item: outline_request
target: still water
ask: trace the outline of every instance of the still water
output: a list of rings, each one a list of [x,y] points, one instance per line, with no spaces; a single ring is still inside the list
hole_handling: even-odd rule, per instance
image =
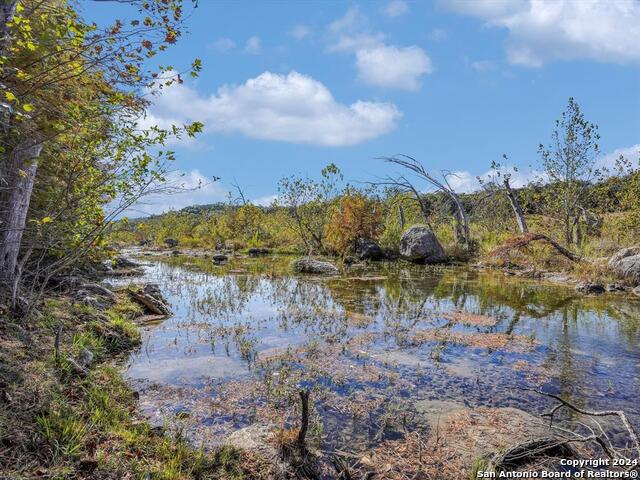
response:
[[[312,436],[322,448],[356,449],[369,447],[385,439],[400,438],[406,431],[433,428],[433,416],[462,406],[515,407],[536,415],[550,406],[546,400],[528,389],[534,388],[560,394],[586,407],[625,410],[636,425],[640,423],[638,396],[640,392],[640,300],[619,293],[593,297],[580,295],[571,287],[537,283],[493,273],[454,268],[435,268],[397,263],[381,263],[351,268],[334,277],[292,275],[288,268],[291,257],[234,258],[225,265],[215,265],[210,259],[182,257],[146,262],[144,277],[130,280],[158,283],[175,313],[171,318],[143,326],[143,345],[130,359],[127,376],[140,393],[141,406],[154,423],[176,425],[196,443],[214,447],[235,430],[254,424],[294,426],[298,417],[297,392],[310,387],[314,406]]]

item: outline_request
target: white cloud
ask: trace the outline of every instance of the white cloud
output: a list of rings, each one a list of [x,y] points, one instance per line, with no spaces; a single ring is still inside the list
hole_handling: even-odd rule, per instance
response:
[[[206,177],[196,169],[187,172],[179,171],[170,172],[167,176],[167,186],[175,193],[164,193],[152,194],[142,198],[139,202],[131,207],[121,215],[132,218],[157,214],[180,209],[190,205],[207,204],[225,200],[226,192],[221,185]]]
[[[633,165],[637,167],[640,161],[640,143],[629,147],[624,147],[616,149],[609,153],[601,156],[597,161],[596,164],[598,168],[607,168],[612,173],[616,174],[616,163],[620,156],[624,156],[626,160],[630,161]]]
[[[216,51],[220,53],[227,53],[232,50],[236,47],[236,43],[232,39],[228,38],[220,38],[208,45],[209,49]]]
[[[422,49],[416,46],[401,47],[381,45],[373,48],[360,49],[356,53],[356,62],[358,69],[358,78],[365,83],[377,86],[410,90],[417,90],[420,86],[419,78],[426,73],[431,73],[433,69],[430,59]]]
[[[443,28],[433,28],[428,34],[428,38],[433,41],[438,42],[443,41],[448,38],[449,34],[448,30],[447,30]]]
[[[195,90],[184,85],[175,85],[165,90],[163,95],[157,97],[151,109],[151,115],[162,122],[166,119],[183,123],[201,120],[205,125],[205,132],[240,133],[251,138],[327,146],[344,146],[358,144],[389,132],[394,129],[402,114],[395,105],[389,103],[358,101],[348,105],[337,102],[325,85],[308,76],[292,71],[287,76],[266,72],[239,85],[225,85],[209,97],[201,97]]]
[[[301,40],[310,36],[312,32],[311,33],[311,28],[306,25],[302,24],[298,24],[290,28],[289,35],[297,39],[297,40]]]
[[[347,33],[351,33],[368,28],[369,22],[366,16],[363,15],[357,7],[352,7],[341,17],[335,20],[329,24],[328,31],[330,35],[339,35]]]
[[[445,5],[455,11],[484,19],[489,26],[503,27],[509,30],[506,48],[508,58],[511,63],[531,67],[538,67],[549,61],[587,58],[603,62],[625,64],[640,62],[640,2],[635,0],[444,0]]]
[[[409,10],[408,4],[403,0],[392,0],[384,7],[383,12],[384,14],[392,18],[401,16],[406,14]]]
[[[272,195],[268,195],[257,198],[252,201],[253,205],[263,206],[267,207],[272,205],[278,198],[278,194],[274,194]]]
[[[355,54],[358,78],[362,83],[389,88],[408,90],[418,90],[422,76],[433,71],[431,60],[423,49],[415,45],[405,47],[390,45],[385,42],[386,36],[382,33],[369,31],[368,20],[357,8],[351,8],[341,17],[330,24],[327,30],[328,34],[328,43],[327,50],[331,52],[343,52]]]
[[[469,66],[474,70],[480,73],[486,73],[494,69],[495,65],[496,64],[492,61],[488,60],[480,60],[476,61],[472,61]]]
[[[482,186],[478,178],[487,183],[495,172],[489,170],[479,175],[475,175],[468,171],[455,171],[450,173],[447,178],[448,181],[453,190],[458,193],[470,193],[480,190]],[[501,169],[504,173],[508,172],[511,175],[510,180],[510,185],[515,188],[520,188],[545,178],[544,173],[536,170],[517,170],[510,166],[506,166]]]
[[[259,54],[261,51],[261,40],[260,38],[256,36],[251,36],[253,37],[248,38],[245,44],[245,45],[244,49],[245,53],[254,54]]]

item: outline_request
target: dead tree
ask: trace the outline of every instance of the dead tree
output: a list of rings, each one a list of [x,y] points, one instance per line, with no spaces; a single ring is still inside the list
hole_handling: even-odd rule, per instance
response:
[[[398,165],[411,171],[421,179],[445,194],[453,204],[455,208],[456,228],[456,238],[458,242],[463,244],[467,250],[470,245],[470,235],[469,218],[465,208],[458,194],[454,191],[447,178],[451,175],[448,171],[443,174],[443,181],[439,180],[429,173],[419,161],[407,155],[400,155],[393,157],[386,157],[385,161]],[[395,185],[413,193],[416,198],[420,199],[420,195],[414,186],[403,176],[395,180]],[[424,217],[428,210],[425,212],[425,206],[424,200],[418,200]]]
[[[511,187],[510,182],[510,175],[505,175],[503,179],[503,183],[506,194],[509,200],[511,206],[514,212],[519,229],[522,234],[526,234],[529,232],[524,213],[521,205],[518,199],[516,194]]]

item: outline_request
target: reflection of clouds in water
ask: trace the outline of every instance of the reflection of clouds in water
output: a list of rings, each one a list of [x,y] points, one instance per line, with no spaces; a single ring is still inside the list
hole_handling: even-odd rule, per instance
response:
[[[187,384],[205,380],[220,380],[240,377],[250,374],[246,364],[240,360],[228,357],[200,357],[177,357],[169,359],[141,361],[134,362],[127,372],[127,377],[133,380],[148,380],[155,383]]]
[[[233,258],[225,265],[215,265],[208,259],[188,259],[189,265],[179,258],[155,264],[148,268],[148,279],[159,282],[177,315],[146,332],[144,346],[131,362],[130,377],[170,384],[200,385],[208,379],[225,382],[241,378],[264,383],[263,372],[252,364],[256,355],[263,359],[289,349],[293,355],[283,364],[274,364],[274,376],[287,366],[300,381],[320,382],[321,388],[346,400],[355,392],[367,397],[385,398],[393,388],[390,378],[402,379],[406,395],[417,401],[437,397],[479,405],[518,406],[534,409],[539,399],[513,398],[512,387],[530,385],[529,372],[549,371],[555,388],[574,397],[608,389],[611,382],[613,393],[608,394],[607,405],[625,406],[633,402],[626,387],[629,378],[640,378],[639,350],[640,336],[638,323],[630,319],[639,307],[618,297],[584,298],[570,288],[554,287],[493,274],[451,269],[434,269],[397,263],[383,263],[333,278],[291,276],[288,271],[289,258],[266,257],[261,259]],[[540,347],[527,353],[475,347],[444,341],[411,342],[413,332],[432,328],[445,328],[456,333],[507,334],[534,339]],[[441,313],[454,310],[492,317],[496,323],[470,325],[457,322]],[[361,380],[369,367],[380,370],[380,380]],[[371,336],[355,349],[349,342],[363,333]],[[314,370],[309,368],[311,361],[317,362]],[[336,370],[322,372],[330,366]]]

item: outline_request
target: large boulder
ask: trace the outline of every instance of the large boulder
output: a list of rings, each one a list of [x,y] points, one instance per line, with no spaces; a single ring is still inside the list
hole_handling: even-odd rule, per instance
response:
[[[355,253],[356,257],[362,260],[380,260],[384,258],[384,253],[381,247],[377,243],[370,239],[361,238],[356,242]]]
[[[640,246],[636,246],[622,249],[613,255],[609,261],[609,265],[616,273],[621,278],[623,278],[629,281],[634,285],[640,285]]]
[[[310,258],[300,258],[292,262],[291,265],[292,270],[297,273],[304,273],[319,274],[330,275],[339,274],[339,269],[330,263]]]
[[[179,243],[179,241],[173,238],[167,238],[162,242],[169,248],[173,249],[177,247]]]
[[[400,243],[400,253],[402,257],[413,262],[420,263],[440,263],[446,261],[446,256],[443,248],[435,235],[430,228],[424,225],[417,225],[408,229],[402,236]]]

